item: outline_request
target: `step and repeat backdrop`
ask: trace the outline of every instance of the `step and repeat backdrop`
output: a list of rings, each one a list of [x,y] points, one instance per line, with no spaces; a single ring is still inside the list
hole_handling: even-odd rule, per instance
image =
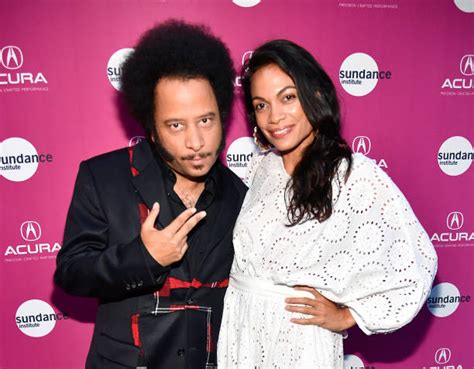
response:
[[[389,174],[405,194],[436,248],[439,258],[439,269],[428,301],[413,322],[395,333],[367,337],[356,328],[351,329],[345,343],[345,369],[391,369],[395,368],[444,369],[472,368],[474,364],[473,344],[474,226],[473,112],[474,90],[474,0],[368,0],[364,1],[258,0],[102,0],[34,1],[0,1],[0,270],[1,292],[0,315],[0,369],[36,369],[83,368],[93,327],[96,305],[95,300],[68,296],[54,285],[52,279],[74,181],[80,161],[95,155],[139,142],[144,134],[124,108],[120,95],[121,65],[143,32],[157,23],[172,18],[205,24],[228,44],[237,70],[258,44],[273,38],[287,38],[310,50],[331,76],[338,90],[343,112],[344,136],[355,152],[364,153]],[[241,84],[238,76],[235,80],[236,101],[221,160],[241,177],[245,176],[249,160],[255,150],[241,101]]]

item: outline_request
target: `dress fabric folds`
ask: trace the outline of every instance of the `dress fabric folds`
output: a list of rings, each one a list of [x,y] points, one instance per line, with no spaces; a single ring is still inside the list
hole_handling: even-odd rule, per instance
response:
[[[303,285],[314,287],[327,298],[349,308],[360,329],[367,334],[391,332],[410,322],[422,307],[429,293],[437,266],[437,257],[429,238],[403,195],[387,174],[368,158],[360,154],[353,154],[353,165],[349,178],[345,181],[346,163],[341,164],[333,181],[333,214],[324,222],[310,220],[289,228],[285,200],[285,192],[290,176],[286,173],[281,156],[273,151],[254,155],[247,177],[248,191],[234,230],[234,241],[235,254],[229,287],[226,293],[224,311],[218,345],[218,369],[288,369],[343,368],[343,335],[315,326],[304,326],[291,323],[289,318],[302,316],[285,310],[284,297],[291,294],[290,286]]]

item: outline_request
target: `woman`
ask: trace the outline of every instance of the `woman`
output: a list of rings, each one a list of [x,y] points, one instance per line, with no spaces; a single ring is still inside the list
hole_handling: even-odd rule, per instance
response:
[[[437,257],[430,241],[404,197],[388,176],[369,159],[360,154],[353,154],[340,135],[339,107],[334,86],[326,73],[307,51],[289,41],[277,40],[262,45],[255,51],[245,70],[244,83],[245,101],[251,122],[255,124],[254,136],[259,144],[271,149],[254,157],[247,178],[249,189],[234,230],[235,256],[225,300],[224,314],[218,344],[218,368],[343,368],[342,338],[344,330],[355,324],[367,334],[393,331],[410,322],[422,306],[430,290],[436,269]],[[291,286],[308,286],[317,289],[313,296],[306,287],[295,289]]]

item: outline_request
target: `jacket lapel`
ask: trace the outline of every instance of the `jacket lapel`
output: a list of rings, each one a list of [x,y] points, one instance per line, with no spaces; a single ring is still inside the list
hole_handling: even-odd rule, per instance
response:
[[[132,177],[132,182],[138,194],[146,205],[148,209],[152,208],[154,202],[160,203],[160,212],[158,216],[157,223],[159,229],[166,227],[173,219],[167,196],[165,187],[163,181],[163,174],[156,161],[148,142],[143,141],[134,147],[134,150],[132,163],[133,167],[137,169],[139,173],[137,176]]]
[[[157,228],[161,229],[167,226],[173,219],[173,215],[169,205],[169,201],[163,181],[163,174],[155,159],[148,142],[141,142],[135,146],[132,164],[140,173],[136,176],[132,177],[132,182],[138,194],[150,210],[154,202],[160,203],[160,211],[157,222]],[[216,199],[219,210],[214,225],[210,231],[212,235],[212,242],[206,249],[205,254],[200,263],[197,269],[197,276],[199,276],[202,268],[206,266],[206,259],[221,242],[228,233],[233,231],[234,225],[241,205],[238,191],[225,179],[225,175],[222,172],[224,168],[220,168],[220,174],[222,183],[220,189],[220,194]]]

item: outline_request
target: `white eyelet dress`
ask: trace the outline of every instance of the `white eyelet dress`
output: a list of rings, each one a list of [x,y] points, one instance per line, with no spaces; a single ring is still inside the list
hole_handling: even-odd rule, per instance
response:
[[[290,286],[303,285],[314,287],[328,299],[348,307],[358,325],[366,334],[391,332],[410,322],[421,308],[430,290],[437,266],[437,256],[427,234],[419,223],[406,199],[384,171],[377,167],[371,160],[360,154],[353,154],[353,167],[348,180],[344,182],[345,164],[341,165],[333,183],[333,215],[325,222],[309,221],[289,228],[284,194],[289,177],[284,168],[282,158],[274,151],[265,154],[255,154],[248,172],[247,182],[250,187],[244,202],[234,230],[235,256],[224,304],[224,311],[217,349],[219,369],[328,369],[343,367],[343,352],[342,335],[316,326],[297,325],[289,321],[293,317],[308,317],[286,311],[284,300],[286,296],[298,294]]]

